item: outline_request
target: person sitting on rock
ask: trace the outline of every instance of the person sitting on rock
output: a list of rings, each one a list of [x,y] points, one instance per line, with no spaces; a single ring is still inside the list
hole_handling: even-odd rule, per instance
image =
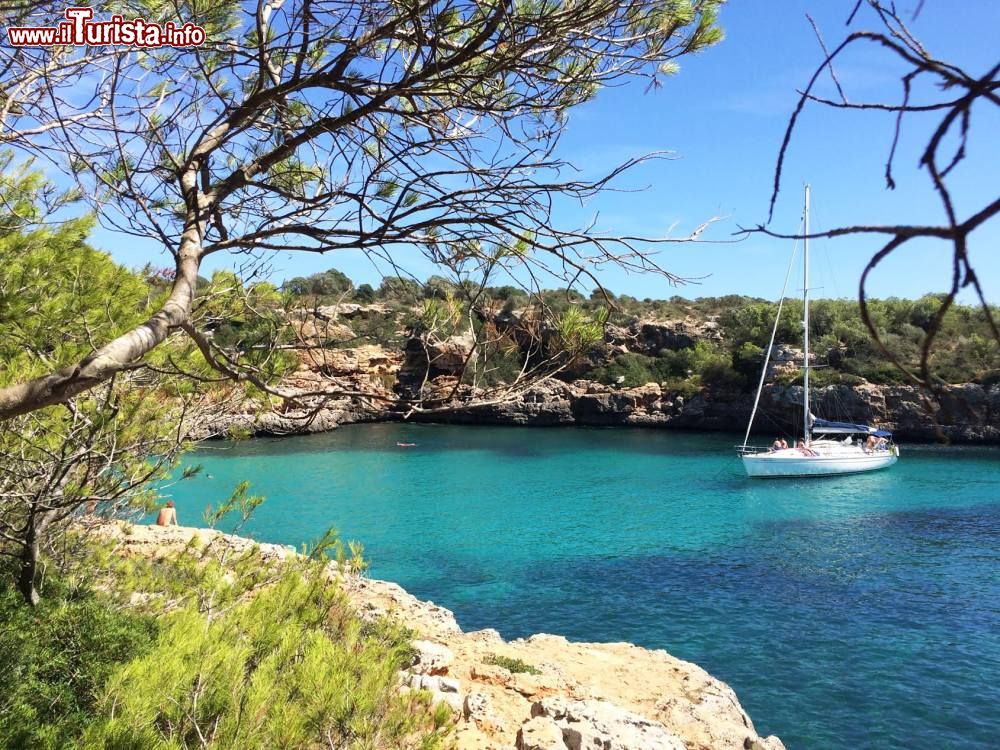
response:
[[[165,505],[165,506],[160,509],[156,521],[156,525],[161,526],[178,525],[176,514],[175,505],[172,500],[168,500]]]

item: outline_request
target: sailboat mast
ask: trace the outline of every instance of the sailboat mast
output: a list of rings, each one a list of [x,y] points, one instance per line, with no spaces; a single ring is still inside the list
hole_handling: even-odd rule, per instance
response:
[[[804,356],[803,371],[804,393],[804,439],[809,442],[810,438],[809,357],[809,238],[810,187],[806,183],[804,201],[804,278],[803,291],[804,313],[803,321],[804,339]]]

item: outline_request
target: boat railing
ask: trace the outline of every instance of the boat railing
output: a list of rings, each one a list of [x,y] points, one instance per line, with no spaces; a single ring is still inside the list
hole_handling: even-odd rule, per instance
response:
[[[774,452],[771,446],[762,446],[738,445],[734,446],[739,456]]]

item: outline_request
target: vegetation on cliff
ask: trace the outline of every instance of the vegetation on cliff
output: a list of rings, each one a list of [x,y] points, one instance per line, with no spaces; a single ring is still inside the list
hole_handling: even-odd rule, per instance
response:
[[[649,382],[666,383],[680,392],[695,392],[704,386],[743,389],[755,384],[777,311],[776,302],[737,295],[691,299],[677,296],[664,300],[643,299],[597,290],[588,298],[573,290],[548,290],[536,295],[512,286],[469,289],[436,276],[421,285],[413,280],[387,279],[373,294],[357,292],[345,275],[334,270],[284,284],[287,305],[311,308],[348,303],[375,305],[370,313],[340,319],[355,335],[327,342],[329,346],[351,346],[363,341],[401,349],[408,337],[432,331],[439,340],[462,334],[472,317],[474,325],[506,323],[522,329],[504,338],[506,361],[494,356],[495,381],[511,377],[528,353],[524,341],[528,340],[551,357],[572,352],[590,365],[571,368],[571,377],[634,387]],[[855,383],[895,384],[905,382],[905,374],[888,362],[872,340],[862,320],[857,300],[821,299],[811,302],[810,337],[819,368],[813,373],[816,384]],[[955,304],[945,312],[931,363],[941,382],[990,384],[1000,379],[1000,345],[992,338],[986,314],[980,307]],[[901,362],[916,368],[921,356],[921,345],[946,295],[930,294],[915,300],[895,298],[868,300],[869,312],[884,340]],[[802,347],[801,300],[787,299],[775,342],[789,347]],[[546,314],[550,320],[571,322],[568,335],[544,337]],[[335,292],[325,292],[322,280],[333,274],[341,281]],[[784,380],[794,382],[797,376],[789,373]]]
[[[432,706],[427,692],[397,692],[398,672],[412,661],[411,634],[393,622],[361,620],[351,609],[320,556],[265,559],[256,547],[233,557],[205,544],[157,559],[122,559],[96,542],[78,540],[72,558],[47,560],[53,571],[45,579],[41,604],[31,608],[11,586],[8,566],[0,580],[0,726],[0,746],[34,748],[84,747],[173,748],[281,747],[416,748],[441,748],[452,711],[445,705]]]

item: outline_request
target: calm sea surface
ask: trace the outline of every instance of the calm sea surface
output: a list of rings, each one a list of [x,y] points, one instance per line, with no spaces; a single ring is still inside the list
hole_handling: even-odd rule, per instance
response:
[[[197,524],[205,504],[223,499],[242,478],[268,499],[244,530],[260,540],[300,545],[336,525],[344,538],[363,541],[373,576],[396,581],[414,594],[452,609],[465,630],[496,627],[507,639],[547,631],[579,640],[636,642],[695,662],[733,686],[761,734],[778,733],[790,748],[997,748],[1000,737],[1000,449],[905,447],[899,464],[885,472],[832,479],[747,481],[732,451],[733,436],[641,430],[490,428],[401,425],[355,425],[322,435],[207,445],[188,460],[204,465],[204,474],[172,487],[182,524]]]

